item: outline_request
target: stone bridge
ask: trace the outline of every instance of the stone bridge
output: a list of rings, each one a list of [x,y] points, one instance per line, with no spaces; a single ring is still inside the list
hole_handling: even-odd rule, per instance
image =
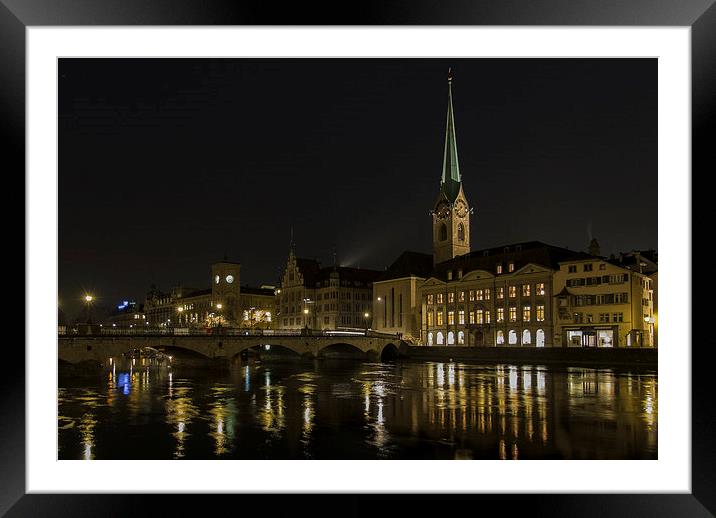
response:
[[[252,335],[246,336],[238,335],[194,336],[168,335],[164,336],[150,335],[114,336],[96,335],[80,336],[59,336],[58,356],[60,360],[72,363],[92,360],[102,362],[113,356],[119,356],[127,352],[149,346],[158,349],[162,349],[169,355],[173,350],[178,356],[183,350],[211,360],[232,360],[243,352],[252,349],[260,356],[265,355],[276,356],[281,355],[308,358],[356,357],[376,360],[381,358],[397,356],[402,342],[395,336],[310,336]]]

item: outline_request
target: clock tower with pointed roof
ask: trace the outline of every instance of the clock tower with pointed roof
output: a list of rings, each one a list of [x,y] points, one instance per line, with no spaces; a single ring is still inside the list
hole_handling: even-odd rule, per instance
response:
[[[464,192],[459,169],[452,98],[452,72],[448,71],[448,104],[445,143],[443,165],[439,194],[431,212],[433,227],[433,263],[437,264],[470,252],[470,216],[472,212]]]

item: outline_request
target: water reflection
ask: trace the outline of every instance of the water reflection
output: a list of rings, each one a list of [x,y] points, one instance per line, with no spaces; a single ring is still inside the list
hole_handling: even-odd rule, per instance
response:
[[[381,364],[330,362],[279,364],[243,363],[228,372],[196,370],[138,360],[108,360],[102,380],[65,380],[59,391],[59,457],[80,459],[109,458],[487,458],[506,459],[555,458],[657,458],[658,433],[658,381],[655,374],[584,368],[557,369],[538,365],[470,365],[453,362]]]

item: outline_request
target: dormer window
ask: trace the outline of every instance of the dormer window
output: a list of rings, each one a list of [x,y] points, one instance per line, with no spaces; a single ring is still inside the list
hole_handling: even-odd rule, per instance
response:
[[[447,279],[448,281],[452,280],[452,270],[448,270],[447,273]]]
[[[509,272],[513,272],[515,267],[514,262],[510,262],[508,265],[508,270]]]
[[[463,274],[463,270],[462,269],[458,269],[457,271],[458,279],[461,279]]]
[[[498,275],[503,273],[503,268],[501,264],[498,264],[496,267],[496,272]]]

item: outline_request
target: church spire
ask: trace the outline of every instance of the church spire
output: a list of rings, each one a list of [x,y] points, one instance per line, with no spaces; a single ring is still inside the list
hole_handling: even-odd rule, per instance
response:
[[[461,180],[459,169],[453,108],[452,95],[452,72],[449,68],[448,75],[448,104],[446,128],[444,156],[443,167],[441,181],[441,190],[448,198],[453,203],[459,191]]]

